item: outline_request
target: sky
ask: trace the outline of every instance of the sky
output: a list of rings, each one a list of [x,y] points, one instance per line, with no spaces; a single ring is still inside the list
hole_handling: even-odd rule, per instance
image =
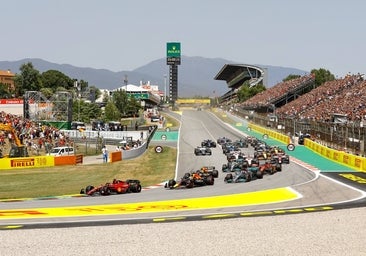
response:
[[[366,1],[362,0],[229,0],[186,0],[178,1],[156,0],[66,0],[59,1],[40,0],[1,0],[1,40],[0,61],[14,61],[26,58],[38,58],[54,63],[119,71],[130,71],[161,58],[166,58],[166,42],[181,42],[181,55],[211,58],[222,58],[239,64],[268,65],[296,68],[307,71],[313,69],[325,68],[338,77],[342,77],[349,73],[365,73],[366,53]]]

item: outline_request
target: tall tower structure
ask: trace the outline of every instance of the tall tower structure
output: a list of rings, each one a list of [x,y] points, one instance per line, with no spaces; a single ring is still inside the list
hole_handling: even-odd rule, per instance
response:
[[[178,98],[178,67],[181,63],[181,47],[180,42],[168,42],[167,45],[167,65],[169,65],[169,87],[168,96],[169,102],[173,107],[175,104],[175,102]]]

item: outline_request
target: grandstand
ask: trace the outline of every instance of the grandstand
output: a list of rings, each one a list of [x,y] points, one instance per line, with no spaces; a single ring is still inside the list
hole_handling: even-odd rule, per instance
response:
[[[228,92],[221,96],[219,100],[221,103],[231,101],[237,98],[237,92],[241,86],[247,83],[252,87],[260,83],[266,83],[266,78],[267,76],[263,69],[255,66],[242,64],[226,64],[213,79],[218,80],[225,80],[229,88]]]
[[[334,118],[335,113],[346,116],[349,121],[358,121],[365,118],[366,110],[365,96],[366,90],[366,84],[361,75],[349,75],[344,78],[328,81],[315,89],[301,96],[295,101],[289,103],[276,110],[279,117],[293,117],[298,119],[322,122],[332,122]]]
[[[263,112],[268,112],[269,108],[273,113],[276,109],[285,105],[299,97],[301,95],[305,94],[315,88],[315,77],[310,74],[297,78],[286,81],[279,83],[272,87],[268,89],[257,94],[244,102],[240,103],[240,105],[243,109],[250,110],[254,110],[260,113]]]
[[[366,131],[365,127],[366,117],[366,82],[361,74],[356,75],[348,75],[342,78],[326,82],[316,87],[314,84],[314,78],[310,75],[280,83],[271,88],[256,95],[244,102],[236,105],[232,110],[236,112],[239,116],[248,117],[255,123],[260,125],[269,127],[277,130],[284,134],[289,134],[292,136],[302,133],[307,133],[311,135],[312,140],[316,141],[331,148],[352,153],[365,156],[365,147]],[[271,120],[273,116],[272,111],[275,112],[275,119]],[[257,111],[267,109],[267,113]]]

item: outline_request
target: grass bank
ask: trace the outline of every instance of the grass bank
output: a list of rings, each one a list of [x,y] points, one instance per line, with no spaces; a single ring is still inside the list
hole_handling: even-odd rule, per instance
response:
[[[0,199],[28,198],[54,196],[73,194],[79,193],[81,188],[90,185],[99,185],[113,180],[114,178],[123,180],[130,179],[139,179],[144,187],[158,184],[169,179],[174,178],[177,153],[176,148],[164,147],[163,153],[155,153],[154,147],[150,147],[141,157],[134,159],[118,162],[105,164],[68,166],[47,168],[24,169],[0,171]]]

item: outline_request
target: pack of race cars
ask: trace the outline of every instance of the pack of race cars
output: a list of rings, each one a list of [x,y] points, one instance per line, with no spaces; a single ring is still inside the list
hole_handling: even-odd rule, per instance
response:
[[[211,148],[215,148],[219,144],[223,153],[228,161],[222,165],[221,171],[225,174],[224,179],[224,183],[236,183],[247,182],[258,179],[262,179],[266,175],[271,175],[282,171],[282,164],[290,164],[290,157],[278,146],[270,146],[264,141],[249,136],[234,141],[225,137],[218,138],[216,142],[208,139],[202,141],[201,144],[194,149],[195,156],[202,155],[212,155]],[[164,187],[168,189],[175,189],[190,188],[214,185],[215,179],[219,177],[219,171],[213,166],[203,166],[198,169],[186,173],[178,180],[171,179],[166,182]],[[114,179],[113,181],[97,186],[88,185],[87,187],[81,189],[80,194],[84,194],[89,196],[134,193],[140,193],[142,189],[140,181],[135,179],[122,180]],[[252,156],[247,155],[241,151],[241,148],[248,148],[249,144],[255,150]]]
[[[228,142],[222,145],[222,148],[234,147],[234,149],[230,151],[224,150],[223,151],[227,158],[227,163],[222,164],[222,172],[226,173],[224,180],[227,183],[248,182],[257,179],[262,179],[264,175],[271,175],[282,171],[282,164],[290,164],[290,157],[285,152],[285,151],[278,146],[269,146],[266,142],[253,137],[247,137],[243,139],[245,145],[250,145],[254,148],[254,152],[253,156],[248,156],[241,152],[239,148]]]
[[[266,142],[253,137],[248,136],[234,141],[226,137],[219,137],[216,142],[209,139],[206,139],[202,141],[200,146],[197,146],[194,150],[194,155],[212,155],[211,147],[215,149],[216,145],[220,145],[223,153],[227,159],[227,163],[222,164],[222,172],[226,174],[223,180],[228,183],[248,182],[257,179],[262,179],[266,174],[271,175],[282,171],[282,164],[290,164],[290,158],[280,146],[269,146]],[[208,183],[206,176],[202,175],[202,171],[199,170],[184,174],[180,181],[170,180],[165,184],[165,188],[191,188],[196,186],[213,185],[213,177],[210,177]],[[241,151],[241,148],[248,148],[249,144],[254,150],[253,156],[248,156]]]
[[[204,166],[197,170],[185,173],[183,177],[178,181],[172,179],[167,182],[164,187],[167,188],[171,189],[188,188],[199,187],[209,185],[214,185],[215,178],[217,178],[219,174],[218,175],[218,170],[216,170],[214,166]]]

